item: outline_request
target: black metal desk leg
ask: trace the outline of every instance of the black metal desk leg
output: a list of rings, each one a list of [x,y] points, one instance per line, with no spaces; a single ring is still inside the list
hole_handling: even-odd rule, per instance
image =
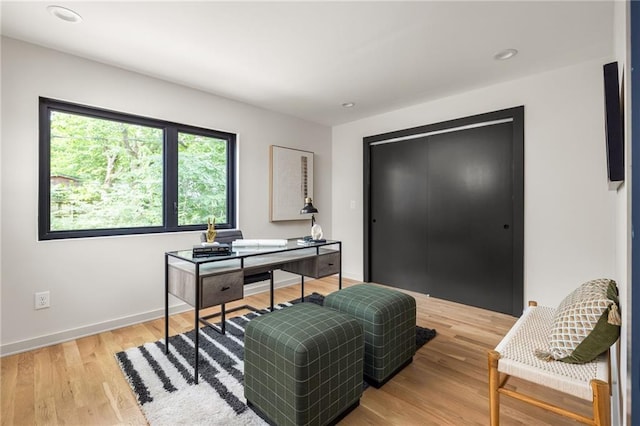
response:
[[[339,248],[338,252],[339,254],[339,290],[342,289],[342,245],[340,241],[338,244]]]
[[[169,315],[168,302],[169,298],[168,279],[168,255],[165,254],[165,353],[168,354],[169,350],[169,338],[168,333],[169,325]]]
[[[274,309],[274,284],[273,271],[271,271],[270,276],[270,311],[273,311]]]
[[[196,282],[195,289],[195,308],[194,331],[195,334],[194,339],[195,346],[194,349],[194,380],[197,385],[198,383],[198,371],[199,349],[199,317],[200,295],[198,290],[200,278],[199,275],[199,264],[195,264],[195,278]]]
[[[226,308],[224,303],[222,304],[221,305],[221,334],[225,334],[226,314]]]
[[[304,302],[304,275],[301,275],[301,302]]]
[[[197,385],[198,383],[198,372],[199,350],[199,310],[196,306],[195,312],[194,343],[194,380]]]

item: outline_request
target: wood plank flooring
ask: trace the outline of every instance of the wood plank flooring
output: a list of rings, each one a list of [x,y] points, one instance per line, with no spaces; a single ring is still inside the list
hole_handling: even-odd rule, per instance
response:
[[[437,336],[417,352],[413,362],[380,389],[368,388],[364,393],[359,407],[342,421],[341,425],[489,425],[487,386],[487,350],[493,348],[515,321],[514,317],[425,296],[417,293],[407,292],[416,298],[418,309],[417,322],[420,326],[437,329]],[[114,356],[116,352],[164,338],[164,318],[151,321],[23,353],[1,358],[1,397],[0,416],[2,425],[105,425],[126,424],[145,425],[146,421],[128,384],[121,373]],[[501,416],[502,425],[576,425],[576,422],[503,397]],[[589,415],[590,403],[547,389],[515,380],[510,385]],[[188,312],[171,316],[169,325],[171,335],[188,331],[193,328],[193,313]],[[337,289],[337,277],[305,282],[306,293],[316,292],[327,294]],[[299,285],[276,290],[275,303],[299,297]],[[237,303],[258,306],[268,306],[268,293],[248,297]],[[352,285],[353,281],[345,280],[345,286]]]

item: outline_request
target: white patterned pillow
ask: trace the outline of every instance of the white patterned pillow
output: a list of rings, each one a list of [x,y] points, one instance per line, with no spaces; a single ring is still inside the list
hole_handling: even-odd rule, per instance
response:
[[[605,351],[618,339],[620,331],[620,320],[616,282],[609,279],[596,279],[584,283],[565,298],[557,308],[549,340],[549,348],[548,352],[537,351],[537,355],[541,358],[549,360],[553,359],[570,363],[584,363],[589,362]]]

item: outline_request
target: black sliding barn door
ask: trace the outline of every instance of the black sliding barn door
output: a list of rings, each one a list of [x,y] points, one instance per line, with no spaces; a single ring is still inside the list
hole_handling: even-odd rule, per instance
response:
[[[419,139],[404,142],[376,145],[371,148],[371,225],[370,230],[371,276],[370,281],[386,284],[428,294],[427,286],[428,278],[426,255],[428,249],[427,230],[427,184],[426,165],[428,161],[424,141]]]
[[[429,294],[436,297],[519,316],[522,307],[522,281],[514,284],[514,264],[514,217],[514,164],[513,122],[510,121],[386,143],[371,144],[369,148],[369,223],[368,244],[370,281]]]

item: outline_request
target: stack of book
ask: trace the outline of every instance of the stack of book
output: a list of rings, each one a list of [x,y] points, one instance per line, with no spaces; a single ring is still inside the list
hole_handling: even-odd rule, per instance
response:
[[[199,258],[215,256],[223,256],[231,254],[231,249],[229,244],[220,243],[213,245],[214,244],[198,245],[193,246],[193,252],[192,254],[193,258]]]
[[[312,245],[318,243],[322,243],[326,242],[326,239],[319,239],[315,240],[310,237],[311,236],[307,236],[297,240],[297,244],[300,245]]]

